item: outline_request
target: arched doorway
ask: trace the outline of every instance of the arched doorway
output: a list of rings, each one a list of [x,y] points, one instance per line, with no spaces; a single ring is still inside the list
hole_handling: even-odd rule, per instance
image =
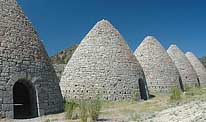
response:
[[[184,89],[183,83],[181,77],[179,77],[179,81],[180,87],[182,91],[186,91]]]
[[[140,78],[138,82],[139,84],[140,95],[141,99],[146,100],[148,99],[148,93],[146,84],[144,80]]]
[[[14,118],[17,119],[26,119],[36,117],[38,116],[37,112],[37,108],[36,93],[35,89],[32,84],[28,81],[24,80],[20,80],[16,82],[13,87],[13,98],[14,114]]]
[[[200,85],[200,80],[201,79],[197,78],[198,84],[198,88]]]

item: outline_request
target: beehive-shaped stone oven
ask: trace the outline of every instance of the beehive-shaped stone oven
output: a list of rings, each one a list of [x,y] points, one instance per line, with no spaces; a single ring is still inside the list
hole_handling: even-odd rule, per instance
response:
[[[138,60],[143,69],[146,79],[148,86],[150,92],[166,92],[170,91],[171,87],[178,86],[181,81],[180,76],[177,69],[169,56],[164,48],[160,43],[158,40],[151,36],[147,36],[149,37],[146,37],[134,53],[134,54]]]
[[[59,86],[59,82],[49,58],[45,50],[43,45],[39,39],[36,33],[28,19],[24,14],[20,7],[17,4],[15,0],[0,0],[0,117],[17,118],[21,119],[35,117],[47,114],[63,111],[63,100]]]
[[[118,101],[131,99],[134,95],[139,93],[139,83],[141,86],[142,94],[142,98],[145,99],[148,97],[148,93],[146,85],[145,80],[144,74],[141,67],[135,57],[132,55],[131,51],[121,35],[107,20],[102,20],[96,24],[81,42],[69,61],[63,73],[60,84],[63,96],[67,99],[92,99],[99,95],[106,100]],[[139,95],[136,95],[137,99]]]
[[[197,74],[199,82],[201,85],[206,85],[206,70],[204,66],[198,58],[191,52],[187,52],[186,55],[186,56],[192,65]]]
[[[194,69],[185,55],[176,45],[171,45],[168,49],[167,51],[169,55],[175,64],[181,76],[182,82],[183,80],[183,85],[186,86],[184,85],[190,86],[194,86],[198,85],[198,78],[196,73]]]

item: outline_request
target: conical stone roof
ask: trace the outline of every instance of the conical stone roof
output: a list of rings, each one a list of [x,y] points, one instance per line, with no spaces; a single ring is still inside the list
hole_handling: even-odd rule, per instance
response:
[[[182,82],[183,80],[183,85],[192,86],[198,85],[198,78],[196,73],[194,69],[185,55],[176,45],[171,45],[168,49],[167,51],[170,56],[174,62],[181,76]]]
[[[59,85],[59,82],[49,58],[47,54],[41,41],[40,41],[36,32],[33,28],[27,17],[26,17],[21,9],[17,4],[16,0],[0,0],[0,85],[0,117],[15,117],[15,97],[17,97],[13,95],[20,93],[21,95],[21,89],[17,89],[17,93],[14,89],[15,84],[21,85],[27,88],[28,92],[32,94],[28,97],[31,97],[32,105],[31,112],[36,114],[36,116],[41,115],[63,111],[63,101]],[[28,113],[21,113],[23,111],[18,111],[23,115]],[[37,110],[33,111],[35,106]],[[18,99],[23,99],[22,97]]]
[[[192,65],[196,72],[199,79],[201,85],[205,85],[206,83],[206,70],[204,66],[198,58],[191,52],[187,52],[186,55],[186,56]]]
[[[134,53],[134,54],[142,67],[145,75],[148,86],[150,92],[166,92],[170,91],[171,87],[178,86],[179,84],[179,77],[180,77],[177,69],[169,56],[164,48],[160,43],[158,40],[151,36],[147,36],[136,50]]]
[[[128,46],[118,31],[106,20],[102,20],[95,25],[81,42],[69,61],[63,73],[60,84],[62,92],[65,98],[78,99],[87,99],[95,97],[99,94],[106,100],[127,100],[134,96],[134,92],[139,93],[138,86],[138,80],[143,79],[141,80],[145,81],[144,74],[141,67],[134,56],[132,54]]]

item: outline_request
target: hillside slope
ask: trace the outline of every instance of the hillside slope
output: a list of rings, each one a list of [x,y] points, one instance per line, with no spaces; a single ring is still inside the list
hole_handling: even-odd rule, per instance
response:
[[[200,60],[206,68],[206,56],[205,56],[201,58],[200,59]]]
[[[67,63],[76,49],[78,46],[79,45],[75,45],[71,47],[65,49],[50,57],[53,64],[67,64]]]

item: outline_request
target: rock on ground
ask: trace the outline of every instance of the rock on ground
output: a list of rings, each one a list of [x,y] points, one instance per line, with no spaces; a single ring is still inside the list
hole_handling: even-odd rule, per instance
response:
[[[181,106],[179,106],[172,108],[167,109],[160,112],[155,115],[151,118],[143,120],[143,121],[148,122],[205,122],[206,120],[206,102],[204,101],[195,101]]]

